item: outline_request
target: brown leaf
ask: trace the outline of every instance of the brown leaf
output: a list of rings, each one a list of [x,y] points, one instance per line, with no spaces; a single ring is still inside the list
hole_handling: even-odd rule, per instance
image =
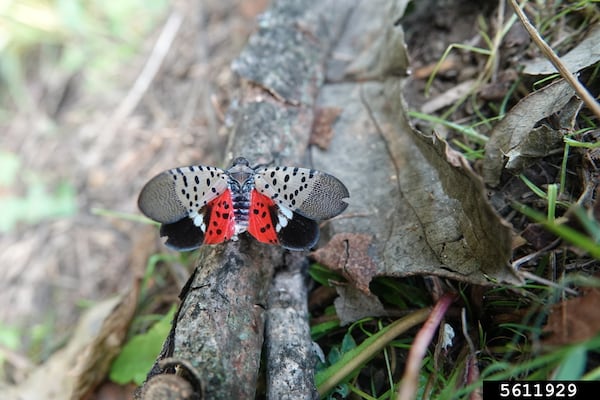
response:
[[[102,323],[99,331],[91,342],[79,356],[76,364],[71,374],[75,377],[72,399],[85,398],[104,380],[112,362],[121,350],[127,336],[129,326],[135,314],[145,267],[153,247],[151,243],[155,242],[155,233],[153,229],[146,229],[137,236],[132,248],[130,266],[134,272],[135,278],[131,289],[115,307]]]
[[[110,318],[119,302],[118,297],[95,304],[82,315],[69,341],[64,348],[56,352],[41,365],[36,367],[25,379],[15,386],[2,387],[2,398],[19,399],[41,399],[64,400],[75,398],[83,398],[75,394],[75,388],[79,377],[73,373],[82,357],[98,335],[98,329],[106,320]],[[88,379],[105,378],[105,371],[100,371]]]
[[[370,293],[366,293],[348,285],[337,285],[336,287],[339,297],[335,299],[334,303],[336,310],[336,314],[340,320],[340,325],[344,326],[350,323],[366,317],[375,317],[387,315],[383,305],[376,296]]]
[[[500,181],[500,177],[507,155],[514,164],[516,159],[521,157],[520,149],[523,144],[531,135],[533,129],[539,121],[564,108],[574,94],[573,88],[565,81],[561,79],[543,88],[536,91],[519,101],[492,130],[490,140],[486,143],[483,170],[483,176],[486,183],[492,186],[497,186]]]
[[[360,290],[366,293],[370,293],[369,288],[369,283],[377,271],[377,267],[371,259],[369,255],[369,249],[372,239],[371,235],[347,233],[341,233],[335,235],[326,246],[319,249],[311,254],[316,261],[333,270],[341,273]]]
[[[334,133],[329,152],[312,151],[313,167],[331,173],[343,181],[350,193],[349,206],[344,217],[331,221],[328,227],[333,234],[351,232],[371,237],[368,256],[377,269],[376,275],[398,277],[419,274],[433,274],[479,284],[488,284],[490,279],[506,282],[520,282],[508,266],[511,255],[511,230],[494,211],[490,205],[481,179],[470,168],[467,161],[438,136],[426,135],[413,129],[409,123],[403,96],[406,80],[399,61],[406,58],[404,45],[395,46],[393,51],[385,51],[388,45],[403,41],[403,32],[396,23],[399,11],[391,4],[385,13],[374,13],[368,5],[353,14],[350,25],[361,29],[346,29],[331,53],[348,55],[342,60],[336,60],[327,76],[336,83],[323,85],[316,108],[338,107],[343,110],[333,125]],[[368,75],[357,75],[356,58],[370,52],[379,67],[368,69]],[[386,38],[386,43],[372,42],[371,37]],[[358,76],[372,78],[365,81],[351,81]],[[349,60],[344,69],[344,60]],[[339,259],[341,255],[331,254]]]
[[[600,26],[594,25],[583,41],[579,43],[567,53],[561,56],[561,60],[573,74],[582,69],[597,63],[600,58],[600,53],[598,43],[600,40]],[[522,73],[532,75],[544,75],[553,74],[557,72],[555,67],[550,62],[547,57],[541,57],[524,63],[525,68]]]
[[[311,132],[310,143],[317,146],[323,150],[327,150],[331,142],[333,135],[333,131],[332,126],[333,124],[340,114],[342,110],[340,108],[332,107],[318,108],[315,112],[314,120]]]
[[[518,73],[515,69],[510,69],[504,71],[500,73],[498,79],[485,85],[480,89],[478,94],[481,99],[488,101],[502,101],[514,83],[519,77]]]
[[[563,146],[563,131],[559,129],[554,129],[545,124],[534,128],[518,143],[506,154],[507,160],[505,168],[511,171],[521,171],[531,164],[532,160],[546,156]]]
[[[534,249],[539,250],[544,248],[549,245],[552,241],[556,240],[556,235],[550,232],[541,225],[539,224],[532,223],[527,225],[527,226],[521,234],[521,237],[527,240],[527,242],[531,244]]]
[[[596,289],[590,289],[584,293],[581,297],[573,298],[554,305],[543,332],[551,334],[543,343],[547,345],[559,345],[570,344],[583,341],[591,338],[597,335],[600,331],[600,302],[600,290]]]
[[[130,292],[115,307],[102,323],[101,328],[94,339],[79,356],[78,361],[74,369],[74,375],[76,376],[72,399],[77,399],[84,398],[100,383],[104,380],[112,362],[119,353],[126,338],[129,325],[135,313],[141,282],[141,280],[137,280]]]

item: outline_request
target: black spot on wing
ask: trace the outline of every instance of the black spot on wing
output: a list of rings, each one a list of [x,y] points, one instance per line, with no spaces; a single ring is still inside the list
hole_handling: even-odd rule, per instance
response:
[[[194,224],[192,218],[186,217],[176,222],[161,225],[160,232],[161,237],[167,237],[165,244],[170,248],[179,251],[191,251],[201,246],[204,239],[204,234],[200,228]]]
[[[277,234],[280,246],[290,250],[308,250],[315,246],[319,238],[319,227],[316,221],[305,217],[297,213],[293,213],[293,217],[289,220],[287,225],[280,230]],[[277,221],[277,216],[274,214],[274,221]]]

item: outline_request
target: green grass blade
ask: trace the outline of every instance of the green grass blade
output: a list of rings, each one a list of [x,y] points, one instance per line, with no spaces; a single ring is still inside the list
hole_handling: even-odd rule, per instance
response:
[[[396,337],[410,328],[425,321],[431,310],[428,308],[424,308],[396,321],[370,337],[353,349],[344,354],[337,362],[326,369],[316,374],[315,381],[319,394],[323,396],[373,357],[392,341]]]

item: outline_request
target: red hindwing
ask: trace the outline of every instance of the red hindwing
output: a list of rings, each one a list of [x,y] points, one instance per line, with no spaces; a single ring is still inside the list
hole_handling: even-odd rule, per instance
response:
[[[252,190],[250,198],[249,220],[248,225],[248,232],[256,239],[261,242],[272,244],[279,244],[271,210],[276,206],[272,200],[268,197],[259,193],[258,191]]]
[[[220,195],[208,203],[205,207],[207,215],[204,216],[205,230],[204,244],[214,244],[221,243],[230,239],[233,235],[235,231],[235,225],[234,212],[232,200],[231,190],[227,189]]]

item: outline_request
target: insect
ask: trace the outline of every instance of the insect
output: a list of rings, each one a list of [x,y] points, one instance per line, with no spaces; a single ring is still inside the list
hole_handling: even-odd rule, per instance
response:
[[[167,170],[154,177],[143,187],[138,200],[138,206],[145,215],[161,224],[160,235],[168,237],[165,243],[168,247],[181,251],[193,250],[204,244],[216,244],[236,239],[240,233],[247,232],[261,242],[280,245],[289,250],[303,250],[312,248],[319,239],[319,221],[334,217],[346,209],[349,192],[342,182],[333,176],[317,170],[291,167],[250,167],[247,159],[240,157],[234,160],[231,169],[225,170],[214,167],[198,165]]]

